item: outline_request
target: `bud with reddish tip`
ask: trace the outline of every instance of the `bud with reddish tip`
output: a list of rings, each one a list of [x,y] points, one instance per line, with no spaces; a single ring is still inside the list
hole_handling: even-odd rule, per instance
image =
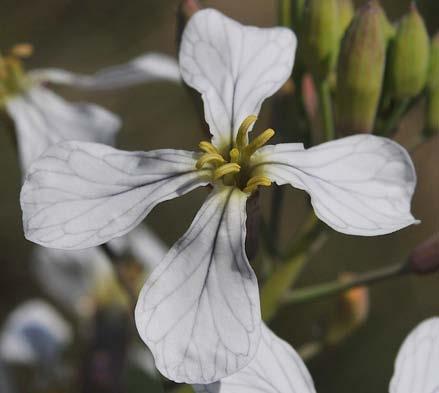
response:
[[[427,112],[426,131],[427,135],[432,135],[439,132],[439,32],[432,39],[430,54],[430,64],[427,85]]]
[[[334,68],[339,42],[340,32],[338,5],[338,0],[308,0],[305,6],[302,35],[302,39],[304,60],[310,69],[314,76],[322,80],[326,79],[330,72]]]
[[[326,343],[333,346],[338,344],[344,339],[348,337],[366,321],[369,315],[370,306],[369,297],[369,292],[368,288],[364,286],[355,287],[341,293],[338,298],[337,308],[330,320],[328,330],[326,337]],[[340,282],[348,282],[358,278],[354,273],[342,273],[339,278]]]
[[[419,245],[414,249],[409,257],[408,262],[409,267],[412,272],[418,274],[427,274],[434,273],[439,271],[439,232]]]
[[[178,6],[177,15],[177,41],[179,45],[181,40],[181,39],[184,28],[186,24],[193,14],[194,14],[202,8],[198,0],[182,0]]]
[[[394,39],[391,44],[389,55],[388,72],[388,78],[390,93],[396,100],[402,100],[411,98],[419,94],[425,86],[428,72],[430,47],[429,38],[424,22],[415,5],[412,2],[409,13],[403,17],[399,25]]]
[[[382,21],[382,10],[375,1],[371,1],[359,10],[346,33],[340,52],[337,70],[336,115],[337,130],[343,135],[362,132],[371,132],[373,128],[383,83],[386,51],[386,42],[384,28]]]

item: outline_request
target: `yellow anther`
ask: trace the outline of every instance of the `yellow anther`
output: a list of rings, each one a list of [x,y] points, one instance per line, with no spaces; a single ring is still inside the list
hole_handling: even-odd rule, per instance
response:
[[[275,131],[272,129],[268,129],[254,139],[249,145],[245,147],[245,152],[250,156],[257,150],[261,147],[265,145],[275,134]]]
[[[266,186],[266,187],[270,186],[272,182],[271,181],[268,177],[264,176],[255,176],[248,180],[246,187],[242,190],[246,193],[250,193],[254,192],[257,188],[259,186]]]
[[[221,166],[214,171],[213,180],[217,180],[225,175],[237,173],[239,172],[241,168],[238,164],[234,163],[228,163]]]
[[[196,163],[196,167],[197,169],[201,169],[204,165],[208,163],[221,164],[225,162],[224,158],[219,154],[217,153],[208,153],[204,154],[198,159]]]
[[[212,143],[205,141],[201,141],[199,144],[199,148],[203,151],[207,153],[214,153],[219,154],[218,150],[216,148]]]
[[[236,139],[236,144],[238,148],[243,148],[247,143],[247,134],[250,127],[254,124],[257,119],[257,115],[250,115],[243,121],[239,128]]]
[[[233,148],[230,152],[230,161],[233,163],[237,163],[239,161],[240,153],[238,149],[237,148]]]
[[[21,44],[14,45],[10,51],[13,56],[20,58],[25,58],[30,57],[33,53],[34,49],[32,45],[28,43],[21,43]]]

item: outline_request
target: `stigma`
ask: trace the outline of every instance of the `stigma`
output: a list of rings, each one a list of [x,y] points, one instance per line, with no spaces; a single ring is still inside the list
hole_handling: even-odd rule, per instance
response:
[[[196,169],[211,169],[212,173],[212,182],[221,182],[226,185],[239,187],[243,192],[251,194],[260,186],[271,186],[271,180],[265,176],[251,176],[251,158],[254,153],[268,142],[275,134],[274,129],[267,129],[249,143],[248,132],[257,119],[257,116],[251,115],[244,119],[238,130],[238,132],[232,148],[228,151],[224,152],[220,152],[212,143],[205,141],[200,142],[199,147],[204,153],[196,163]]]

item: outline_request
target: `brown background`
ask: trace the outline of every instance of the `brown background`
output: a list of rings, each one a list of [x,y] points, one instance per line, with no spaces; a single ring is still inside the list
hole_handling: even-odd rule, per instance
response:
[[[0,49],[4,50],[21,41],[33,42],[37,51],[28,64],[28,68],[54,66],[81,72],[91,72],[105,66],[125,61],[146,51],[154,50],[175,54],[175,12],[177,1],[165,0],[33,0],[2,0],[0,16]],[[371,289],[371,311],[368,323],[339,347],[316,358],[309,365],[319,393],[346,392],[366,393],[387,391],[396,352],[403,338],[414,325],[426,317],[439,314],[439,276],[424,278],[407,277],[377,285]],[[399,261],[417,243],[439,229],[439,139],[435,138],[432,142],[416,150],[413,155],[418,175],[418,185],[413,205],[414,214],[423,224],[390,235],[372,238],[351,237],[331,232],[331,238],[307,268],[300,285],[334,279],[341,270],[359,272]],[[119,137],[119,144],[122,148],[139,150],[165,147],[193,149],[202,137],[194,110],[183,89],[168,82],[97,94],[77,92],[70,89],[59,90],[65,97],[96,102],[121,115],[125,122]],[[8,135],[0,131],[0,321],[21,300],[40,293],[30,277],[28,255],[33,245],[23,239],[18,198],[20,186],[20,176],[15,153]],[[284,309],[273,325],[276,331],[296,346],[311,338],[320,324],[333,311],[333,300],[328,300],[310,305],[296,306]],[[171,245],[184,231],[205,197],[205,191],[198,191],[182,198],[162,204],[148,217],[147,223]],[[218,0],[205,2],[242,22],[262,26],[272,26],[275,22],[275,0]],[[303,218],[306,204],[303,192],[295,190],[288,193],[282,229],[285,239],[290,238]],[[430,32],[438,28],[439,5],[436,0],[420,2],[420,8],[427,17]],[[383,1],[389,14],[394,20],[407,8],[409,1]],[[417,131],[420,118],[415,112],[400,134],[400,139],[404,144],[410,134]],[[269,109],[266,104],[263,119],[257,126],[263,130]],[[269,199],[269,193],[265,191],[261,194],[265,201]]]

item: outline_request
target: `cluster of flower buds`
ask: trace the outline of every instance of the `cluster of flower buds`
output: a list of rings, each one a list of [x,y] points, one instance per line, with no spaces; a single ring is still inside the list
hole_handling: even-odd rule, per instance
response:
[[[431,133],[439,128],[438,111],[433,110],[439,105],[439,93],[438,60],[433,59],[429,61],[430,57],[437,56],[439,39],[434,37],[432,46],[423,19],[413,2],[408,11],[396,25],[391,24],[378,0],[370,0],[354,13],[353,1],[349,0],[308,0],[305,5],[301,18],[299,33],[300,52],[301,60],[317,81],[326,80],[330,82],[335,96],[335,108],[337,131],[344,135],[362,132],[371,132],[377,128],[377,118],[384,111],[416,97],[426,91],[428,98],[428,113],[427,128]]]

